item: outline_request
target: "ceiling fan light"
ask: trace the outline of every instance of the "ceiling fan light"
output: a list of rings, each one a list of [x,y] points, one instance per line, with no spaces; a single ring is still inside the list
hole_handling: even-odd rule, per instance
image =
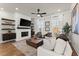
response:
[[[4,8],[0,8],[2,10],[4,10]]]
[[[14,8],[17,10],[19,10],[19,8]]]
[[[60,12],[62,10],[58,9],[57,11]]]
[[[41,16],[39,14],[36,16]]]

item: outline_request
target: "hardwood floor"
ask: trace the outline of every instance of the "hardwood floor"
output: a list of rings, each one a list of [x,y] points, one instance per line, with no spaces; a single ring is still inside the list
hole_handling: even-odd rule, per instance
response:
[[[78,56],[77,53],[70,42],[69,43],[71,47],[73,52],[72,51],[72,56]]]
[[[8,42],[9,43],[4,43],[0,44],[0,56],[25,56],[25,54],[23,53],[15,47],[12,43]],[[75,50],[73,49],[72,57],[73,56],[78,56]]]
[[[73,49],[72,57],[73,56],[78,56],[75,50]]]
[[[20,51],[13,45],[10,43],[2,43],[4,44],[0,44],[0,56],[24,56],[24,54]]]

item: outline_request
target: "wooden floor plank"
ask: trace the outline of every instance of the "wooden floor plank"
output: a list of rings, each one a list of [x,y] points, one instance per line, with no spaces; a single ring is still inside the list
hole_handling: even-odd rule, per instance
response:
[[[0,44],[0,56],[24,56],[24,54],[20,51],[13,45],[10,43],[2,43],[4,44]]]

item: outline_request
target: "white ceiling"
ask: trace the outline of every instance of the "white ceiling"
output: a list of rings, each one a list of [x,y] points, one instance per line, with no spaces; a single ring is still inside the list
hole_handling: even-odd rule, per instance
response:
[[[30,16],[34,16],[30,13],[32,12],[36,12],[36,8],[37,10],[38,8],[42,10],[39,12],[47,12],[47,15],[59,12],[56,10],[61,9],[61,12],[65,11],[70,10],[71,4],[72,3],[0,3],[0,8],[4,8],[4,10],[15,12],[16,10],[15,9],[16,7],[20,9],[18,11],[26,14]]]

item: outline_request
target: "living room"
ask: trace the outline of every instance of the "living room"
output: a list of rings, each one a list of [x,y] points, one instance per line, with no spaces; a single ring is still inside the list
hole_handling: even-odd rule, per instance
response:
[[[75,9],[77,8],[78,10],[75,11],[78,11],[79,10],[78,7],[79,5],[78,3],[0,3],[0,55],[3,56],[64,56],[62,55],[67,56],[78,56],[79,54],[79,49],[78,44],[79,46],[79,40],[77,38],[79,37],[78,34],[79,33],[78,30],[77,32],[78,28],[75,33],[74,31],[76,30],[74,29],[76,25],[72,25],[76,23],[73,22],[76,22],[74,18],[75,17],[79,18],[77,16],[73,16],[72,18],[71,14],[72,16],[72,10],[75,15],[75,12],[73,11],[74,7]],[[67,30],[67,31],[64,30],[68,29]],[[79,29],[79,26],[78,27]],[[67,28],[68,27],[70,28]],[[61,39],[63,40],[60,40]],[[63,47],[60,47],[61,46]]]

